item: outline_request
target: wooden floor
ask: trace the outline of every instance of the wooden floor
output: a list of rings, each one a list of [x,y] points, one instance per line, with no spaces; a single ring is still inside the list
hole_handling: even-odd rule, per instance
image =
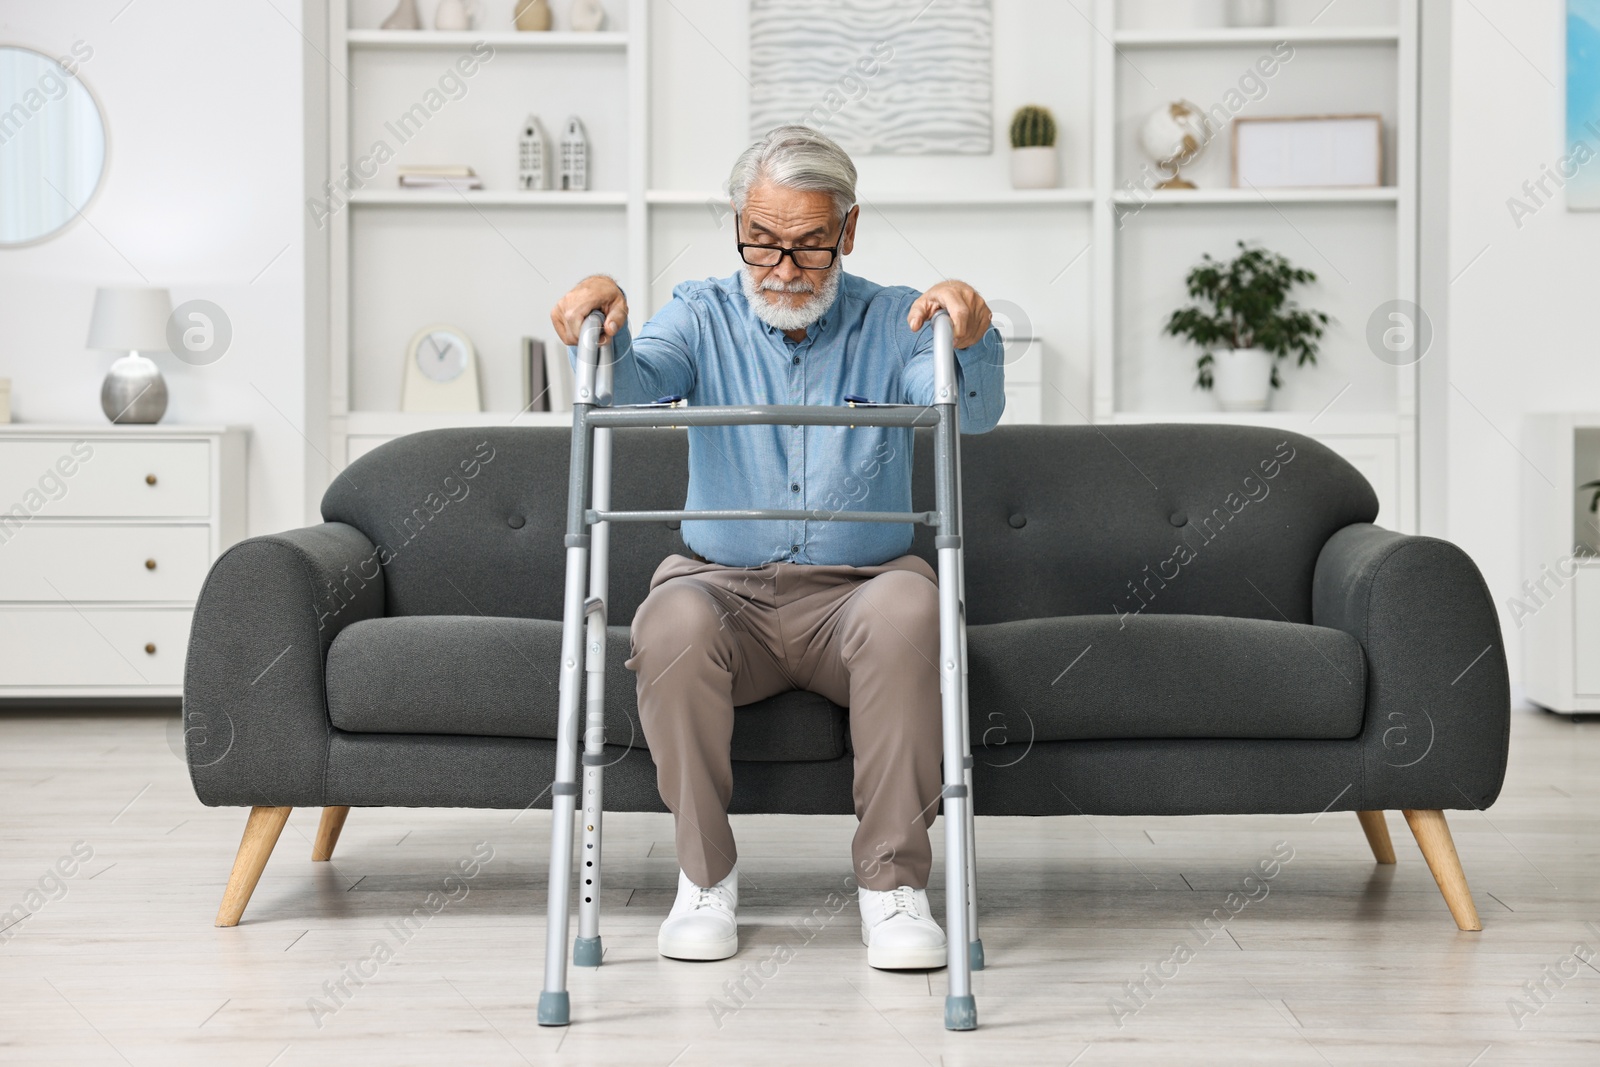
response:
[[[741,816],[742,951],[728,962],[693,964],[660,959],[654,940],[677,874],[666,816],[608,817],[603,967],[571,972],[573,1026],[545,1030],[533,1021],[541,974],[548,813],[385,809],[352,811],[332,863],[310,862],[319,811],[296,809],[239,927],[212,926],[246,816],[241,809],[204,809],[195,799],[177,747],[177,718],[145,713],[0,713],[0,913],[20,904],[27,917],[0,932],[0,1063],[67,1065],[543,1064],[712,1065],[849,1062],[895,1065],[1181,1063],[1501,1065],[1600,1062],[1600,970],[1569,958],[1580,943],[1600,952],[1600,726],[1521,709],[1514,716],[1510,779],[1491,811],[1449,813],[1484,930],[1458,932],[1398,812],[1388,816],[1399,865],[1377,867],[1354,816],[993,819],[979,821],[984,938],[990,967],[975,977],[980,1029],[956,1034],[942,1029],[943,973],[879,973],[866,967],[854,904],[832,916],[828,894],[846,885],[850,819]],[[1259,896],[1213,935],[1200,925],[1234,891]],[[1244,878],[1275,849],[1294,854],[1264,890]],[[820,909],[815,934],[789,925]]]

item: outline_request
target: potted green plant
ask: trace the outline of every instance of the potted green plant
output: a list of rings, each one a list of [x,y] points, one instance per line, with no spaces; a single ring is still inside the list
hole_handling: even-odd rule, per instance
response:
[[[1053,116],[1048,108],[1027,104],[1016,111],[1010,126],[1011,153],[1011,175],[1013,187],[1017,189],[1054,188],[1058,183],[1057,153],[1055,148],[1057,129]]]
[[[1272,389],[1281,385],[1277,362],[1294,353],[1298,365],[1315,364],[1324,327],[1330,321],[1326,313],[1302,308],[1289,298],[1294,287],[1317,281],[1314,272],[1296,267],[1279,254],[1238,241],[1239,255],[1225,263],[1206,254],[1186,278],[1187,293],[1196,303],[1171,313],[1163,332],[1188,339],[1203,350],[1197,362],[1197,387],[1213,389],[1224,411],[1265,410]]]

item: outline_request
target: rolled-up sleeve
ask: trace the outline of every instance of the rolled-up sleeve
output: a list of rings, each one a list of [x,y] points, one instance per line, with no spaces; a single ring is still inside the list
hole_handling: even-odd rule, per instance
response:
[[[612,404],[649,403],[667,395],[692,397],[696,381],[694,354],[700,325],[686,299],[675,297],[642,327],[636,338],[625,322],[613,339],[614,368]],[[576,371],[577,348],[569,345],[569,357]]]
[[[985,433],[997,425],[1005,407],[1004,380],[1004,343],[997,328],[991,327],[975,345],[955,352],[959,390],[959,426],[963,433]],[[933,328],[930,322],[917,332],[913,350],[904,372],[905,403],[930,404],[934,401],[934,349]]]

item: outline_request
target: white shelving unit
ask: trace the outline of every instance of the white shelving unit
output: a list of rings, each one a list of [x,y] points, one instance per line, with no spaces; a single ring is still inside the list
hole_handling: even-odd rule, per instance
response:
[[[995,7],[994,155],[983,157],[859,157],[862,228],[849,269],[877,281],[925,286],[942,277],[964,277],[1012,316],[1011,332],[1034,339],[1008,372],[1009,420],[1114,423],[1164,421],[1251,422],[1309,433],[1348,457],[1374,482],[1383,505],[1379,521],[1407,532],[1417,528],[1415,369],[1382,365],[1364,346],[1365,318],[1382,301],[1416,298],[1417,0],[1348,0],[1331,10],[1309,0],[1278,0],[1284,25],[1260,29],[1221,28],[1221,3],[1195,2],[1183,28],[1162,0],[1100,0],[1078,10],[1051,0],[1011,0]],[[636,326],[664,304],[676,282],[734,271],[732,220],[717,184],[748,139],[747,5],[719,0],[605,0],[612,22],[605,33],[515,33],[504,10],[470,34],[375,30],[392,0],[329,0],[330,55],[343,57],[350,82],[331,76],[327,137],[336,174],[462,54],[487,46],[495,58],[407,149],[434,153],[414,161],[473,163],[489,188],[470,192],[398,190],[389,169],[356,191],[331,221],[330,454],[345,462],[391,436],[439,424],[566,423],[566,414],[518,414],[504,396],[521,380],[514,345],[523,333],[551,340],[547,308],[581,275],[605,271],[624,281]],[[1202,189],[1148,192],[1129,183],[1143,161],[1135,142],[1138,120],[1158,104],[1184,96],[1209,106],[1282,41],[1294,55],[1238,115],[1382,112],[1385,122],[1386,184],[1373,189],[1228,189],[1226,130],[1189,174]],[[1195,352],[1159,329],[1184,298],[1182,276],[1203,252],[1226,255],[1237,238],[1257,240],[1321,276],[1301,302],[1335,315],[1318,367],[1287,369],[1272,412],[1218,413],[1209,394],[1190,388]],[[482,353],[490,412],[466,417],[398,413],[403,342],[431,320],[462,325]],[[587,193],[523,192],[514,189],[514,124],[532,110],[553,138],[567,113],[582,114],[590,131],[593,182]],[[1005,131],[1012,109],[1030,101],[1053,107],[1061,130],[1063,188],[1021,191],[1008,187]]]
[[[520,336],[552,340],[547,314],[555,295],[569,283],[570,249],[593,241],[592,270],[618,273],[633,292],[648,288],[643,271],[646,228],[643,169],[649,153],[645,83],[648,0],[608,0],[608,14],[617,28],[594,33],[517,31],[509,25],[511,7],[487,11],[482,29],[470,31],[388,31],[377,28],[392,0],[327,0],[328,40],[337,73],[329,79],[327,139],[331,173],[346,175],[381,141],[398,152],[375,176],[343,194],[348,206],[329,217],[329,452],[341,466],[395,436],[430,428],[467,425],[565,425],[571,420],[565,412],[520,412]],[[421,326],[439,320],[463,327],[478,348],[487,411],[463,414],[400,413],[400,370],[406,339]],[[524,114],[539,113],[549,139],[550,163],[558,168],[561,128],[568,113],[584,117],[590,138],[590,190],[576,192],[516,189],[514,148]],[[486,189],[466,191],[400,189],[394,171],[401,162],[468,163],[485,178]],[[545,251],[553,241],[562,247],[560,265]],[[423,106],[409,125],[397,118]],[[423,22],[431,21],[432,4],[423,2]]]
[[[1388,299],[1416,301],[1417,6],[1415,0],[1365,1],[1366,14],[1392,13],[1393,22],[1236,28],[1123,27],[1130,5],[1096,0],[1094,112],[1094,276],[1092,416],[1097,424],[1175,420],[1273,425],[1311,435],[1348,458],[1373,484],[1380,498],[1380,523],[1408,532],[1416,530],[1416,368],[1384,364],[1366,349],[1365,326],[1370,311]],[[1220,413],[1179,377],[1198,353],[1160,331],[1167,315],[1185,301],[1181,278],[1204,251],[1225,258],[1236,239],[1254,240],[1320,275],[1317,286],[1296,294],[1301,303],[1333,315],[1317,367],[1286,366],[1273,402],[1287,409],[1258,413]],[[1236,115],[1382,113],[1385,127],[1385,184],[1377,188],[1265,190],[1226,188],[1229,131],[1219,133],[1187,175],[1203,186],[1194,190],[1146,190],[1140,182],[1137,124],[1155,105],[1184,96],[1206,109],[1243,85],[1260,88]],[[1274,64],[1270,81],[1257,63],[1282,43],[1290,45],[1290,58]],[[1145,3],[1143,17],[1154,22],[1160,13]]]

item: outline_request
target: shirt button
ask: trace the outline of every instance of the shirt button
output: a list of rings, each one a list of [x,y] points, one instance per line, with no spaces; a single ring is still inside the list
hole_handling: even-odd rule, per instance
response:
[[[793,364],[798,365],[801,363],[801,357],[797,355],[792,359]]]
[[[800,487],[798,483],[792,483],[790,489],[791,487],[791,492],[800,492]]]

